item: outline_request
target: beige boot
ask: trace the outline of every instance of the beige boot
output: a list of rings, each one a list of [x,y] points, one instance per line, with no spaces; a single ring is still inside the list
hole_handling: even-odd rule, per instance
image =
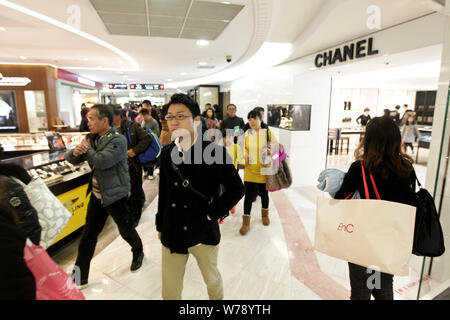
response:
[[[250,220],[251,216],[249,215],[243,215],[243,222],[242,226],[239,231],[241,235],[243,235],[247,234],[250,228]]]
[[[270,224],[269,213],[269,209],[266,209],[262,208],[261,211],[263,225],[267,226],[268,225]]]

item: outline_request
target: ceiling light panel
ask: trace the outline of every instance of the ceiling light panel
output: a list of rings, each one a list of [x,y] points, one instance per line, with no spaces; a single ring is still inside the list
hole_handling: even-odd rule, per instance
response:
[[[184,21],[184,17],[177,17],[159,16],[151,15],[150,18],[150,27],[154,27],[177,28],[178,32],[180,30],[182,26]]]
[[[135,26],[116,24],[105,24],[106,27],[111,34],[119,35],[140,36],[146,36],[148,35],[148,31],[146,26]]]
[[[146,26],[147,24],[147,19],[145,13],[139,14],[131,14],[115,13],[103,12],[99,12],[101,18],[105,24],[122,24],[131,25]]]
[[[201,29],[216,30],[224,30],[228,23],[224,22],[221,20],[215,20],[195,19],[189,18],[186,23],[185,29],[186,28],[190,29],[195,28]]]
[[[186,14],[190,4],[190,0],[148,0],[149,7],[149,11],[150,15],[180,17],[184,18]]]
[[[151,27],[150,29],[150,33],[152,37],[163,37],[174,38],[178,38],[178,36],[180,28],[173,28],[155,27]]]
[[[182,35],[181,33],[181,38],[190,39],[196,39],[215,40],[222,32],[222,30],[216,30],[196,29],[192,29],[184,28]]]
[[[244,6],[240,5],[228,5],[220,3],[216,3],[200,1],[195,1],[190,11],[188,18],[205,19],[216,20],[231,20],[241,11]]]
[[[145,0],[129,0],[125,1],[121,0],[89,0],[93,6],[98,12],[127,13],[137,13],[137,14],[146,12],[146,7]]]
[[[217,2],[193,1],[190,11],[191,0],[90,0],[109,32],[114,35],[144,36],[195,39],[216,40],[228,25],[245,6],[239,5],[227,5]]]

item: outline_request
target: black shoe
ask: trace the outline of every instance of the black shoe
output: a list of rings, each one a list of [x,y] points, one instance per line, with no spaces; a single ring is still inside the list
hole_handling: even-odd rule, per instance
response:
[[[77,284],[76,279],[74,271],[71,276],[72,279],[79,290],[86,288],[88,285],[88,280],[86,279],[80,281],[80,283],[78,283]]]
[[[135,257],[133,257],[133,260],[130,268],[131,272],[137,272],[141,267],[143,263],[144,253],[142,252],[139,256]]]

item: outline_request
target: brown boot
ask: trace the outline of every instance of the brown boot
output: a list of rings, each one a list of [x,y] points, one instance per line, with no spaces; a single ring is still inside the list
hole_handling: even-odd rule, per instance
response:
[[[241,235],[243,235],[247,234],[250,228],[250,220],[251,216],[249,215],[243,215],[243,222],[242,226],[239,231]]]
[[[270,224],[269,213],[269,209],[265,209],[263,208],[261,209],[262,219],[263,225],[265,225],[266,226]]]

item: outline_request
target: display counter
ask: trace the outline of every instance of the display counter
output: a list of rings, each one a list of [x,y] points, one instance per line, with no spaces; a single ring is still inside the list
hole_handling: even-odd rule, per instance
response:
[[[72,217],[59,235],[53,243],[47,250],[52,252],[64,244],[80,231],[84,225],[86,216],[89,199],[86,194],[88,186],[91,170],[87,161],[75,166],[64,160],[65,150],[54,152],[45,151],[43,152],[35,152],[44,146],[29,146],[19,145],[18,148],[24,148],[35,153],[1,160],[0,163],[11,164],[16,164],[22,166],[29,174],[33,179],[38,178],[42,178],[53,193],[64,205],[72,214]],[[73,141],[81,141],[82,135],[76,132],[77,137]],[[71,144],[70,140],[66,136],[67,145]],[[5,154],[8,147],[9,146],[5,146]]]
[[[0,134],[0,145],[4,148],[0,159],[6,159],[35,153],[45,151],[50,151],[49,143],[47,137],[47,136],[52,135],[52,132],[39,132],[35,133],[21,134],[16,133],[12,134]],[[71,148],[79,144],[87,133],[73,132],[60,132],[60,134],[64,143],[67,148]]]

